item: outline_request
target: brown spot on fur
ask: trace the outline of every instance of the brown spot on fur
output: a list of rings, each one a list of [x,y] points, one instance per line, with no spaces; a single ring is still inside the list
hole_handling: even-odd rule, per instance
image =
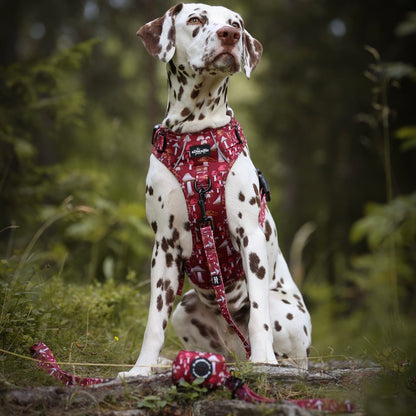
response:
[[[154,220],[151,224],[151,226],[155,234],[157,231],[157,227],[158,229],[157,224],[157,222],[155,221]]]
[[[175,241],[179,240],[180,235],[177,229],[175,228],[172,234],[172,238],[174,242]]]
[[[200,91],[198,90],[200,89],[195,88],[191,93],[191,98],[194,99],[198,96]]]
[[[170,253],[166,253],[166,258],[165,256],[166,261],[166,265],[169,269],[172,266],[173,262],[173,255]]]
[[[288,320],[292,320],[293,319],[293,315],[290,313],[289,312],[286,316],[286,317]]]
[[[188,116],[191,112],[189,108],[186,107],[182,110],[181,115],[183,117],[184,117]]]
[[[221,346],[221,345],[218,341],[214,340],[211,340],[209,346],[210,344],[210,346],[214,351],[219,349]]]
[[[167,305],[171,305],[174,302],[175,294],[172,288],[170,286],[166,293],[166,298],[165,296],[166,303]]]
[[[308,336],[308,332],[306,326],[303,326],[303,329],[306,336]]]
[[[263,279],[265,276],[265,268],[262,266],[259,267],[260,261],[260,259],[257,254],[252,252],[249,256],[249,263],[250,269],[259,279]]]
[[[163,251],[166,252],[167,252],[167,251],[169,247],[168,241],[167,241],[165,237],[163,237],[161,246]]]
[[[253,302],[252,304],[253,308],[258,309],[259,306],[257,302]]]
[[[281,331],[282,329],[282,328],[278,321],[275,321],[274,323],[274,327],[277,332]]]
[[[266,241],[269,241],[270,237],[272,234],[272,229],[270,224],[268,220],[265,223],[265,233]]]
[[[157,298],[157,310],[160,312],[162,310],[163,306],[163,301],[162,296],[160,293]]]
[[[240,191],[238,198],[239,196],[239,200],[243,202],[245,201],[245,197],[243,193],[241,192]]]
[[[264,329],[267,331],[269,331],[269,326],[266,324],[264,324]]]
[[[180,86],[178,94],[178,101],[182,101],[181,100],[184,90],[182,86]]]
[[[229,293],[234,290],[237,284],[237,282],[232,282],[232,283],[228,285],[225,289],[225,292],[228,293]]]
[[[207,338],[209,334],[207,326],[205,325],[200,321],[194,318],[191,319],[191,324],[193,324],[198,330],[201,336]]]
[[[169,229],[172,229],[174,220],[174,215],[170,215],[169,220]]]
[[[156,288],[157,287],[158,288],[162,287],[163,283],[163,279],[159,279],[157,282]]]

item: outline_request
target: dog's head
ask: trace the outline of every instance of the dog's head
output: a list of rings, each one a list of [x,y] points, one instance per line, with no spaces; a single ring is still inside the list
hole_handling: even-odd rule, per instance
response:
[[[243,70],[248,78],[260,60],[262,53],[262,45],[245,30],[243,21],[240,15],[226,8],[219,6],[210,6],[203,4],[186,4],[180,3],[167,11],[163,16],[152,21],[143,26],[137,33],[150,54],[165,62],[169,62],[173,58],[177,65],[182,65],[193,72],[200,73],[207,72],[213,74],[221,73],[227,75]]]

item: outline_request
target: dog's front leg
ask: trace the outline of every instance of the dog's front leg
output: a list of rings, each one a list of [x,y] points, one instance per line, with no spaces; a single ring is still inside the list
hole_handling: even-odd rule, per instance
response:
[[[118,377],[128,377],[140,375],[150,375],[151,371],[151,367],[157,365],[159,354],[164,342],[165,331],[169,318],[171,314],[176,293],[178,288],[179,272],[175,262],[168,259],[180,257],[180,251],[169,246],[165,238],[160,241],[156,241],[153,249],[151,283],[151,289],[149,311],[148,318],[140,354],[135,366],[128,373],[120,373]],[[169,263],[173,267],[166,267]]]
[[[134,367],[128,372],[119,374],[119,377],[128,377],[138,375],[150,375],[151,367],[157,364],[160,351],[164,341],[164,334],[172,309],[179,282],[179,277],[182,271],[182,262],[183,256],[189,256],[192,245],[192,240],[189,227],[186,205],[181,188],[175,178],[160,161],[151,156],[149,170],[146,182],[146,211],[148,220],[155,233],[155,241],[151,264],[151,287],[149,313],[140,355]]]
[[[229,220],[230,232],[242,257],[250,303],[250,317],[248,327],[251,350],[251,362],[277,363],[273,348],[273,335],[269,307],[269,265],[267,254],[266,238],[259,224],[260,200],[258,179],[256,171],[248,155],[241,155],[234,165],[228,177],[226,188],[227,216]]]

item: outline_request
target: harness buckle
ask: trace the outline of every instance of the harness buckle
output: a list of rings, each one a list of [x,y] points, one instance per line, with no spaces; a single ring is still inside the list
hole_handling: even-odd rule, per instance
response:
[[[157,125],[155,125],[153,129],[152,140],[152,144],[156,149],[159,153],[163,153],[165,151],[166,145],[166,134],[163,132],[158,131],[161,129],[162,125],[160,124]],[[155,144],[158,136],[160,136],[159,135],[163,137],[163,144],[161,149]]]

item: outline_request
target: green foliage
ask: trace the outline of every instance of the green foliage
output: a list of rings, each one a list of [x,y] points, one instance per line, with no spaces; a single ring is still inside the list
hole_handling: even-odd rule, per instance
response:
[[[171,405],[175,403],[182,405],[191,403],[207,395],[209,391],[208,388],[200,385],[206,380],[201,378],[199,379],[195,379],[191,384],[185,381],[181,381],[178,386],[173,386],[166,392],[162,392],[159,396],[150,395],[146,396],[132,395],[132,398],[138,401],[137,408],[147,408],[158,412],[168,405]]]
[[[82,60],[88,55],[95,41],[90,41],[46,59],[28,63],[18,62],[0,70],[0,162],[1,172],[0,202],[2,215],[1,224],[5,226],[10,217],[16,223],[32,226],[45,191],[45,183],[48,178],[48,170],[40,161],[58,151],[58,139],[65,129],[67,133],[73,132],[75,127],[80,125],[85,103],[85,95],[78,88],[73,74],[80,68]],[[40,150],[47,145],[48,149],[45,155],[40,154]],[[26,210],[30,205],[31,211]]]
[[[75,215],[64,215],[64,220],[56,223],[47,233],[48,238],[39,240],[36,254],[39,260],[62,269],[63,276],[68,280],[79,281],[112,278],[122,280],[134,269],[136,273],[147,269],[152,237],[146,221],[142,198],[131,201],[124,199],[117,203],[111,194],[120,188],[120,181],[128,182],[120,175],[88,160],[88,155],[84,154],[85,162],[81,163],[77,136],[83,136],[87,130],[84,117],[87,100],[79,81],[75,75],[96,41],[91,40],[42,60],[31,63],[15,63],[1,71],[2,84],[0,101],[1,127],[0,133],[1,165],[0,199],[2,213],[0,223],[0,245],[9,256],[15,249],[17,254],[28,242],[29,236],[51,219],[63,212],[70,211]],[[74,144],[72,149],[68,148],[64,141]]]
[[[40,341],[45,342],[52,350],[60,362],[80,362],[126,364],[136,359],[146,321],[147,295],[131,282],[126,284],[117,284],[110,280],[103,284],[96,283],[85,285],[64,283],[59,274],[44,278],[50,271],[40,268],[29,260],[16,279],[14,272],[17,268],[13,258],[1,262],[0,299],[1,314],[0,323],[0,334],[3,349],[27,356],[30,346]],[[50,383],[53,379],[44,377],[41,371],[33,371],[35,364],[5,355],[0,355],[1,377],[11,383],[24,384],[36,384],[39,379]],[[114,377],[122,367],[77,367],[69,368],[79,374],[91,374]]]
[[[390,415],[405,416],[413,414],[416,404],[416,366],[414,361],[411,363],[403,361],[399,371],[387,371],[374,380],[369,380],[365,388],[366,395],[365,406],[365,414],[372,416],[386,416]]]
[[[400,140],[402,142],[401,145],[401,150],[404,151],[410,150],[416,148],[416,126],[406,126],[401,128],[396,131],[396,138]]]
[[[364,217],[355,223],[351,231],[351,239],[355,243],[365,238],[371,250],[375,250],[385,247],[388,243],[389,239],[394,239],[397,244],[404,248],[406,247],[411,248],[414,243],[416,236],[416,192],[406,196],[398,197],[393,200],[388,204],[378,204],[372,203],[367,205]]]

